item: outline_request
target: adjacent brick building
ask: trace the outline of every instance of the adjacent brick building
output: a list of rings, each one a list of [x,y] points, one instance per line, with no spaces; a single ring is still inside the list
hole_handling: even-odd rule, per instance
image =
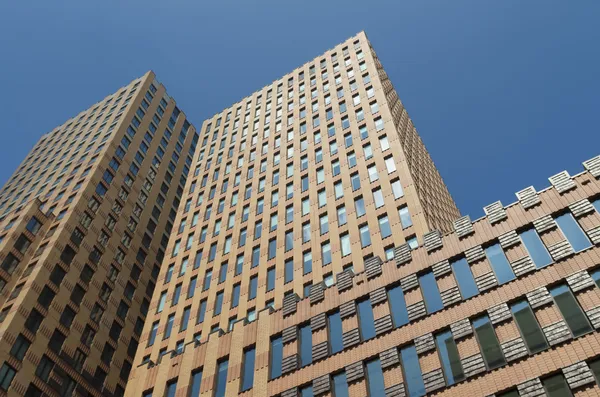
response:
[[[151,71],[43,136],[0,192],[0,395],[17,396],[123,396],[162,260],[186,181],[198,137],[195,131]]]

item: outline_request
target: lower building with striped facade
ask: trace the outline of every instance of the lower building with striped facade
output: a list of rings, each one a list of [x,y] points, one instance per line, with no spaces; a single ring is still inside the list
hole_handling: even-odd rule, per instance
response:
[[[600,395],[600,335],[596,332],[600,326],[600,156],[584,162],[585,171],[571,177],[566,171],[549,178],[551,186],[538,192],[532,186],[517,193],[518,202],[505,206],[498,202],[484,208],[486,216],[472,222],[468,216],[455,220],[452,233],[428,232],[424,237],[424,246],[411,250],[407,244],[395,248],[393,260],[368,259],[362,272],[345,271],[336,275],[336,283],[328,287],[323,283],[313,285],[308,297],[285,296],[282,307],[268,308],[258,313],[254,321],[237,321],[227,333],[218,328],[202,341],[195,341],[134,368],[126,392],[126,397],[221,396],[421,396],[427,394],[457,396],[577,396]]]

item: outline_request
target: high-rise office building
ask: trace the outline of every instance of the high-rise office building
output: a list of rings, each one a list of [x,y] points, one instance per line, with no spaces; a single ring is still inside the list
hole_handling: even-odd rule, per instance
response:
[[[0,395],[17,396],[122,396],[129,376],[160,267],[190,168],[198,137],[193,127],[150,72],[43,136],[0,192]]]

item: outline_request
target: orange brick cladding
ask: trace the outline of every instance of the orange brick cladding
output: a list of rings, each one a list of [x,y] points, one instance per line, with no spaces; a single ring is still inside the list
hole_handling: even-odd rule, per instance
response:
[[[185,183],[186,155],[191,160],[196,133],[151,71],[43,136],[0,192],[0,318],[0,361],[2,376],[1,396],[123,396],[160,266],[173,220],[169,220],[169,212],[175,213]],[[170,134],[171,138],[162,142],[163,136]]]

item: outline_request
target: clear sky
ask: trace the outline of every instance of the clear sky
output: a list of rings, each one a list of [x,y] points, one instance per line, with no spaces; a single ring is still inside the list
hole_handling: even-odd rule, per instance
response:
[[[40,136],[152,68],[185,113],[198,126],[205,119],[364,29],[462,212],[476,218],[483,214],[482,207],[500,199],[505,205],[515,201],[514,192],[533,184],[538,190],[548,185],[547,177],[566,169],[575,174],[583,169],[580,163],[600,153],[600,136],[598,118],[600,102],[600,0],[469,0],[311,1],[254,0],[86,1],[4,1],[0,6],[0,182],[3,185]]]

